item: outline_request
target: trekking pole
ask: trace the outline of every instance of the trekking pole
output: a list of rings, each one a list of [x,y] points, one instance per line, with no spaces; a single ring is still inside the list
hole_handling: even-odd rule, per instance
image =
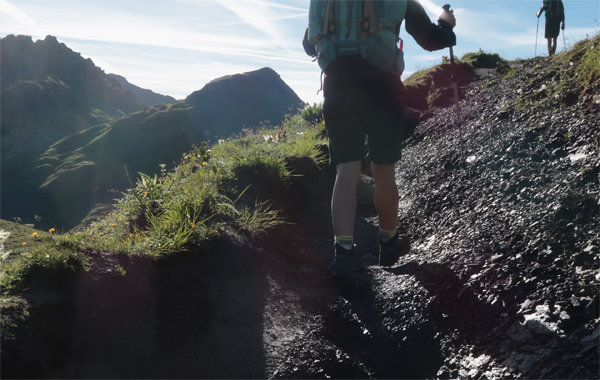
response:
[[[458,84],[456,76],[455,61],[455,57],[453,51],[453,47],[451,46],[449,47],[451,66],[451,79],[453,86],[454,93],[455,107],[457,118],[457,127],[461,118],[459,104],[458,105],[459,99]],[[451,7],[449,3],[443,6],[443,9],[449,12]],[[461,140],[462,142],[462,135]]]
[[[538,40],[539,22],[539,17],[538,15],[537,20],[536,35],[535,46],[534,53],[534,57],[537,56],[537,44]]]

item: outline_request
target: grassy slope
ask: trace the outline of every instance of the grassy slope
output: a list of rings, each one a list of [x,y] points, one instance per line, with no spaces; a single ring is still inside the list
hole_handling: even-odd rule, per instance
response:
[[[49,224],[55,215],[66,215],[76,210],[69,206],[66,211],[57,210],[53,194],[40,192],[39,187],[49,174],[50,167],[46,165],[39,170],[34,169],[38,166],[37,158],[55,142],[65,137],[85,130],[95,125],[111,122],[127,113],[139,110],[142,106],[133,95],[123,90],[89,59],[85,59],[51,36],[35,42],[28,36],[10,36],[2,38],[2,125],[1,129],[2,157],[2,215],[7,218],[20,217],[30,223],[34,223],[33,214],[43,215]],[[60,222],[60,216],[51,222]]]
[[[40,246],[28,246],[20,250],[13,261],[3,264],[0,282],[3,293],[8,294],[22,288],[33,273],[47,267],[51,269],[78,270],[86,266],[88,254],[94,252],[124,253],[156,257],[186,250],[190,247],[204,244],[223,226],[244,230],[255,235],[279,223],[278,213],[264,200],[242,199],[247,190],[244,179],[252,178],[254,183],[265,188],[281,187],[288,190],[295,174],[290,162],[307,160],[317,167],[322,161],[323,126],[316,127],[306,119],[312,119],[313,111],[287,119],[281,129],[266,129],[224,142],[211,148],[207,145],[201,145],[183,155],[179,164],[172,172],[163,167],[160,175],[150,176],[142,174],[134,187],[128,190],[125,196],[108,216],[79,231],[70,234],[49,236]],[[7,222],[7,229],[14,232],[18,226]],[[19,235],[22,239],[31,231],[27,231]],[[61,151],[57,145],[55,154]]]
[[[162,105],[148,108],[123,118],[110,125],[102,125],[93,127],[76,135],[65,138],[50,147],[40,158],[38,168],[46,170],[49,174],[42,186],[44,188],[51,188],[63,181],[68,181],[70,177],[79,175],[79,170],[87,166],[93,167],[96,186],[121,188],[128,183],[123,165],[127,165],[131,175],[135,176],[137,172],[155,172],[159,163],[170,163],[178,160],[181,152],[188,150],[192,144],[202,142],[202,135],[191,124],[186,114],[187,108],[171,110],[170,105]]]
[[[111,203],[115,197],[115,190],[122,191],[134,182],[139,172],[150,173],[159,173],[159,164],[165,164],[171,167],[180,160],[182,152],[188,151],[192,145],[201,143],[204,139],[204,134],[192,122],[188,114],[189,107],[177,103],[150,107],[123,118],[111,124],[99,125],[86,130],[78,134],[67,137],[52,145],[41,157],[36,168],[36,174],[42,177],[40,191],[52,200],[54,205],[61,208],[54,210],[54,214],[59,216],[56,222],[70,228],[78,224],[93,209],[98,205]],[[62,212],[63,207],[70,207],[66,212]],[[72,201],[79,200],[78,204]]]
[[[41,241],[50,237],[50,233],[31,227],[31,226],[9,221],[3,220],[0,219],[0,231],[10,234],[3,239],[3,253],[16,255],[40,244]]]
[[[35,205],[29,213],[38,213],[58,225],[71,229],[104,205],[112,203],[116,194],[130,186],[140,172],[152,174],[159,172],[159,165],[163,164],[172,167],[180,160],[182,154],[203,141],[239,133],[243,126],[254,127],[270,119],[278,123],[282,119],[287,108],[300,106],[301,102],[289,87],[271,69],[262,69],[255,72],[236,75],[215,80],[183,101],[149,107],[121,118],[113,122],[95,126],[64,138],[50,146],[35,164],[35,170],[20,181],[13,181],[15,189],[11,194],[12,199],[19,199],[21,204],[27,204],[27,197],[35,198]],[[19,186],[26,182],[32,190],[22,195],[18,192]]]

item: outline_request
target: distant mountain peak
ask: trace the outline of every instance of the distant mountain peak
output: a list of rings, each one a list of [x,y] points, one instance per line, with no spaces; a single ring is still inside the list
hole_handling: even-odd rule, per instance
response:
[[[276,103],[281,102],[297,104],[300,109],[304,104],[294,91],[282,80],[279,74],[270,68],[265,67],[260,69],[243,73],[224,76],[213,80],[205,85],[202,89],[194,92],[185,99],[190,104],[197,105],[216,99],[222,101],[234,99],[245,100],[251,103],[263,102]]]
[[[123,76],[111,73],[107,75],[112,79],[116,80],[124,90],[129,91],[139,99],[142,104],[147,107],[152,106],[158,104],[170,103],[176,101],[173,97],[156,93],[151,90],[142,88],[131,83]]]
[[[225,137],[238,132],[243,128],[279,123],[288,114],[294,114],[305,105],[295,92],[287,85],[275,71],[270,68],[262,68],[258,70],[221,77],[210,82],[201,89],[189,95],[185,100],[193,109],[192,113],[194,120],[202,120],[203,129],[212,130],[211,137],[219,136]],[[211,125],[220,125],[219,130],[212,129]]]
[[[247,72],[228,75],[214,79],[208,83],[205,87],[209,87],[213,84],[229,80],[238,80],[258,78],[263,79],[281,80],[280,76],[277,72],[272,69],[268,67],[265,67],[260,69]]]

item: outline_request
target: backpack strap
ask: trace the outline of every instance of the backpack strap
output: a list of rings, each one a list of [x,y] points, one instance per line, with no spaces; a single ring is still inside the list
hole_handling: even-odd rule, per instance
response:
[[[375,14],[372,0],[363,0],[363,15],[364,19],[363,24],[363,30],[368,32],[368,34],[373,35],[377,33],[378,26],[377,26],[375,18]]]
[[[326,35],[330,34],[335,36],[335,11],[334,13],[335,0],[329,0],[326,10],[324,20],[323,26],[321,31],[321,35]]]

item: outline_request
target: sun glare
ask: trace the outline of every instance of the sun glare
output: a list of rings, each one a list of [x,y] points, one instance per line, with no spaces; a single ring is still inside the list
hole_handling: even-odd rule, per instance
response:
[[[4,13],[8,15],[20,23],[26,25],[31,26],[35,25],[35,20],[17,8],[17,7],[5,0],[0,0],[0,13]]]

